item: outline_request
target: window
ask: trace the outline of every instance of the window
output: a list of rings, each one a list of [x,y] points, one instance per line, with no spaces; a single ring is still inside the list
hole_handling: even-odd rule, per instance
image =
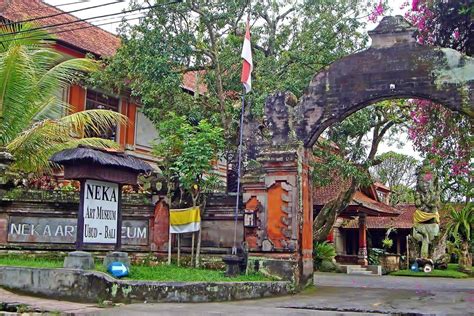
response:
[[[86,108],[87,110],[94,109],[104,109],[111,110],[117,112],[118,112],[119,108],[119,98],[111,97],[96,91],[90,90],[88,88],[87,92],[86,101]]]
[[[103,93],[88,89],[86,96],[86,110],[100,109],[104,109],[113,111],[118,112],[119,110],[119,102],[120,102],[119,98],[114,97],[103,94]],[[107,131],[105,131],[99,135],[98,134],[90,132],[86,134],[90,137],[98,137],[112,140],[116,140],[117,128],[118,127],[114,127]]]

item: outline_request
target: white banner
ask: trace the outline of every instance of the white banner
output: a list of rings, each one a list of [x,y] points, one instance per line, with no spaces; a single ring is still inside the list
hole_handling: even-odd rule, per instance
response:
[[[117,242],[118,210],[118,201],[119,197],[118,184],[109,182],[90,180],[85,181],[84,196],[83,210],[84,222],[84,232],[83,243],[91,243],[114,244]]]

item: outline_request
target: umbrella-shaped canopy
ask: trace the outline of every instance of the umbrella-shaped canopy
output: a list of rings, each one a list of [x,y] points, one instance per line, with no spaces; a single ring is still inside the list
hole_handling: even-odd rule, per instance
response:
[[[149,164],[139,159],[129,156],[123,152],[111,151],[83,146],[80,146],[76,148],[64,150],[53,155],[50,160],[55,163],[64,166],[64,176],[68,179],[91,179],[109,181],[124,184],[136,184],[138,174],[143,173],[149,173],[154,170]]]

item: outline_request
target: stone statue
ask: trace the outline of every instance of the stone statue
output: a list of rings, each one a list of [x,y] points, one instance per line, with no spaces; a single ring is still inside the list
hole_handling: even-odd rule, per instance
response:
[[[440,203],[440,193],[438,179],[436,175],[425,161],[425,163],[417,169],[417,179],[415,195],[415,204],[417,208],[414,215],[413,237],[419,242],[421,242],[421,249],[420,254],[423,259],[429,259],[429,247],[436,236],[438,236],[440,230],[439,223],[439,215],[438,211]]]

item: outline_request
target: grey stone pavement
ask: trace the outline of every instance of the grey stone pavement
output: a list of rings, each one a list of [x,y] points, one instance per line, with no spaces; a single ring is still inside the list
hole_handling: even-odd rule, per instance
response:
[[[65,313],[95,315],[123,315],[127,316],[138,315],[269,315],[273,316],[284,315],[374,315],[388,314],[407,315],[474,315],[474,279],[420,278],[385,276],[381,277],[373,276],[359,276],[325,273],[317,273],[315,277],[315,287],[308,289],[297,295],[255,300],[220,303],[187,303],[133,304],[104,309],[91,305],[47,300],[18,296],[11,298],[27,303],[29,298],[31,304],[46,304],[50,310],[60,311]],[[0,301],[6,301],[3,297],[6,291],[0,290]]]

